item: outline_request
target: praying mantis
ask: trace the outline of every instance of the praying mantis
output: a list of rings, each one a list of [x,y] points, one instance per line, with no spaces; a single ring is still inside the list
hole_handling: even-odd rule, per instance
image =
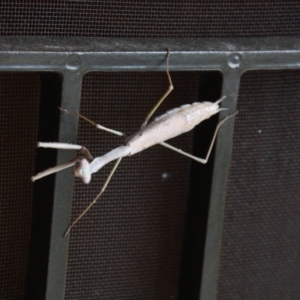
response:
[[[105,165],[114,160],[116,161],[100,191],[93,200],[76,219],[73,223],[70,224],[64,235],[66,236],[72,228],[89,210],[98,200],[104,192],[123,157],[133,155],[157,144],[159,144],[203,164],[207,162],[211,153],[219,128],[227,120],[237,114],[236,112],[226,117],[217,125],[209,148],[205,158],[199,158],[174,147],[165,142],[170,139],[192,130],[195,126],[226,108],[220,108],[219,104],[227,97],[225,96],[221,97],[217,102],[196,102],[192,104],[187,104],[180,107],[169,110],[164,114],[155,118],[152,122],[148,123],[153,114],[165,99],[174,89],[169,71],[169,49],[166,58],[166,73],[168,78],[169,84],[168,88],[146,117],[143,123],[138,131],[132,135],[128,137],[123,133],[103,126],[98,124],[78,113],[70,112],[61,108],[61,110],[67,113],[72,114],[88,122],[98,129],[106,131],[116,135],[126,137],[124,144],[100,157],[93,158],[89,151],[84,146],[64,143],[58,143],[38,142],[37,147],[50,148],[69,150],[77,150],[81,152],[82,156],[76,157],[70,161],[41,172],[31,178],[34,181],[73,166],[77,165],[73,175],[80,178],[86,184],[90,183],[92,174],[97,172]]]

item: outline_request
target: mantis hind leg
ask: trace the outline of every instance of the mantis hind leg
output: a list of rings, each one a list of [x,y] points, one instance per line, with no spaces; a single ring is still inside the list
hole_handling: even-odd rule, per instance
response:
[[[234,116],[239,112],[237,110],[236,112],[228,116],[220,122],[219,123],[216,128],[215,132],[208,151],[206,156],[203,160],[203,158],[199,158],[181,150],[168,144],[164,142],[161,142],[160,144],[165,147],[176,152],[192,159],[200,163],[205,164],[206,164],[210,156],[214,143],[215,142],[218,131],[222,124],[228,120],[230,118]]]
[[[142,129],[147,125],[149,120],[152,116],[154,113],[165,99],[171,92],[174,89],[170,74],[169,73],[169,49],[167,50],[166,65],[166,72],[168,79],[169,82],[169,86],[167,90],[155,105],[148,114],[145,119],[140,129]]]

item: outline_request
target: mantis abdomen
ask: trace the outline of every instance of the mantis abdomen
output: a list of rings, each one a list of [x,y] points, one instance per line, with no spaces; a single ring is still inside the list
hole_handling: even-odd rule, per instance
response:
[[[196,125],[220,111],[219,104],[223,99],[222,97],[220,100],[214,103],[208,102],[199,102],[184,105],[178,108],[173,109],[158,117],[151,123],[130,137],[125,142],[125,144],[115,149],[100,157],[95,158],[90,164],[85,160],[80,165],[75,172],[75,176],[80,177],[86,183],[88,183],[90,179],[90,174],[95,173],[105,165],[113,160],[123,157],[133,155],[148,148],[192,130]]]

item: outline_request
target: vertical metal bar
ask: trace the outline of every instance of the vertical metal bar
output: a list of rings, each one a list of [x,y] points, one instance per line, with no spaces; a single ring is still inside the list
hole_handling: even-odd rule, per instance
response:
[[[200,297],[201,300],[212,300],[216,299],[217,293],[217,289],[218,273],[220,260],[221,246],[222,230],[225,206],[226,190],[229,173],[233,139],[234,119],[232,119],[222,126],[220,129],[217,140],[214,166],[213,179],[208,220],[206,242],[205,246],[203,270]],[[236,111],[236,107],[240,80],[241,74],[240,70],[233,69],[228,69],[224,72],[223,85],[223,95],[227,96],[226,101],[224,101],[223,107],[229,108],[231,113],[232,112]],[[221,114],[220,118],[224,118],[224,114]]]
[[[65,286],[67,262],[68,248],[69,237],[62,237],[69,224],[71,215],[71,207],[73,184],[73,176],[69,169],[68,170],[57,173],[56,178],[53,209],[53,213],[51,233],[49,255],[48,275],[46,293],[46,300],[53,300],[64,299]],[[68,109],[78,111],[80,102],[82,79],[82,74],[75,72],[67,72],[63,74],[63,82],[62,101],[61,106]],[[62,114],[60,122],[59,141],[62,142],[75,143],[77,138],[78,119]],[[75,157],[75,152],[71,151],[59,151],[58,156],[57,163],[61,163],[69,160]]]

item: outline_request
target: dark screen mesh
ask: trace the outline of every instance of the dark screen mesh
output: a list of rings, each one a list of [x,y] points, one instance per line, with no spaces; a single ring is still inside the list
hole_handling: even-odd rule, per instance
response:
[[[101,200],[71,232],[66,299],[131,299],[161,299],[176,298],[178,293],[179,270],[184,226],[184,219],[189,183],[189,172],[190,160],[160,146],[156,146],[129,158],[124,158]],[[166,73],[107,73],[103,74],[91,73],[84,78],[80,113],[105,126],[131,134],[139,128],[147,113],[168,87]],[[198,90],[199,73],[176,73],[172,75],[176,93],[171,94],[156,115],[182,104],[196,102]],[[78,142],[86,146],[95,156],[99,156],[122,144],[122,138],[96,130],[85,122],[80,122]],[[78,180],[75,186],[73,204],[73,218],[78,215],[99,191],[112,166],[112,163],[95,174],[91,184],[84,186]],[[191,148],[192,134],[186,134],[171,143],[189,152]]]
[[[38,125],[38,113],[40,94],[40,79],[38,75],[34,74],[0,74],[0,110],[1,114],[0,123],[0,151],[1,155],[0,184],[0,238],[1,242],[0,253],[0,299],[22,299],[26,289],[26,283],[31,225],[32,191],[32,183],[29,179],[34,172],[35,164],[35,146],[37,141]]]
[[[300,156],[300,138],[299,116],[300,112],[299,89],[300,71],[258,71],[245,73],[242,78],[238,105],[239,113],[235,125],[233,157],[227,196],[220,271],[218,290],[218,299],[298,299],[300,291],[299,283],[300,271],[300,242],[299,238],[300,226],[300,214],[299,197],[300,193],[299,178]]]
[[[94,37],[220,37],[251,37],[274,36],[299,36],[300,28],[300,1],[262,1],[258,0],[212,1],[197,1],[193,0],[185,1],[119,1],[16,1],[2,0],[0,6],[0,35],[46,36],[71,36]]]

